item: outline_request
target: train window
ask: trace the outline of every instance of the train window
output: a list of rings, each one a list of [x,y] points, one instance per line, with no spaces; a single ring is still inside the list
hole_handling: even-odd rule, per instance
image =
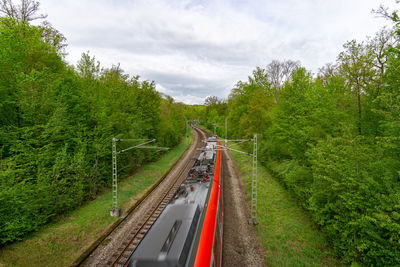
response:
[[[223,229],[223,210],[222,201],[222,197],[220,198],[218,215],[220,229],[221,229]],[[222,237],[222,232],[221,230],[220,231],[221,239]]]
[[[214,251],[213,256],[213,261],[212,259],[213,263],[212,266],[217,266],[217,261],[215,252],[217,251]]]
[[[214,251],[213,255],[214,253],[214,262],[216,262],[216,255],[218,252],[217,248],[218,249],[217,245],[216,236],[214,236],[213,253]]]
[[[214,241],[214,246],[213,248],[215,256],[215,260],[216,266],[219,266],[220,256],[220,234],[219,219],[217,215],[217,220],[215,232]]]
[[[216,266],[215,261],[215,255],[213,251],[211,259],[211,264],[209,265],[215,267]]]

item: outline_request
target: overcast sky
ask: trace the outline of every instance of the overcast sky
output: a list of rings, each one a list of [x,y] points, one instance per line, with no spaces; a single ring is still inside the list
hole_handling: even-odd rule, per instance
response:
[[[68,45],[67,61],[75,65],[83,52],[90,51],[104,68],[118,63],[130,76],[139,75],[145,80],[155,80],[158,91],[171,95],[175,100],[190,104],[202,104],[207,96],[211,95],[226,98],[234,85],[240,80],[246,80],[256,66],[264,67],[273,60],[299,60],[303,66],[314,73],[326,63],[334,62],[344,43],[349,40],[355,39],[362,42],[367,35],[372,36],[385,25],[392,25],[387,21],[370,13],[381,4],[396,9],[395,0],[217,0],[213,1],[141,0],[40,0],[42,13],[46,13],[51,24],[66,36]]]

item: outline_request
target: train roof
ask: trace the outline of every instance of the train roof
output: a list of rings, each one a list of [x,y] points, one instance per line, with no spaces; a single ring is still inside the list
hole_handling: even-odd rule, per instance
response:
[[[176,205],[169,205],[166,207],[166,211],[160,220],[157,220],[152,228],[153,230],[148,233],[143,241],[143,244],[137,248],[133,255],[133,266],[141,267],[184,266],[187,260],[189,252],[195,232],[196,227],[200,217],[200,207],[196,204],[178,204]]]
[[[207,198],[210,182],[199,182],[197,183],[184,185],[185,192],[168,204],[148,232],[132,255],[130,265],[128,266],[137,267],[148,267],[152,266],[156,267],[173,266],[186,266],[190,250],[193,244],[196,229],[204,210],[204,205]]]

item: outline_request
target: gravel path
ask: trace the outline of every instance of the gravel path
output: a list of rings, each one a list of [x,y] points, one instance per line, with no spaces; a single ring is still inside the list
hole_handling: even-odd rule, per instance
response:
[[[224,214],[223,250],[223,258],[222,267],[242,266],[249,266],[253,267],[262,266],[266,266],[264,261],[265,257],[262,252],[258,244],[257,236],[252,228],[248,223],[248,219],[250,216],[250,211],[246,201],[243,184],[239,177],[241,177],[235,166],[228,151],[224,151],[223,158],[223,182],[224,190],[223,194]]]

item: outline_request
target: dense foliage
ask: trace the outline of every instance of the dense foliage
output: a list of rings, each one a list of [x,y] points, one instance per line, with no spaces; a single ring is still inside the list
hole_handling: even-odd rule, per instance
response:
[[[94,198],[98,192],[111,183],[111,137],[128,138],[156,138],[159,145],[171,147],[178,143],[185,130],[185,120],[183,116],[184,104],[175,103],[171,97],[162,97],[155,89],[155,84],[147,81],[140,81],[138,77],[129,78],[118,65],[103,70],[93,57],[85,52],[75,68],[65,63],[59,50],[65,47],[59,43],[60,34],[51,35],[40,26],[35,27],[22,20],[7,18],[0,18],[0,177],[0,245],[20,239],[28,233],[34,231],[57,215],[70,210],[87,200]],[[136,150],[129,153],[121,154],[118,162],[123,173],[134,171],[146,161],[152,160],[159,156],[159,152],[152,150]]]
[[[226,101],[213,97],[207,99],[203,117],[204,122],[211,130],[216,123],[219,136],[224,136],[224,119],[228,118],[228,138],[251,138],[256,132],[259,137],[259,158],[312,215],[315,221],[327,235],[328,239],[346,264],[353,262],[376,266],[400,266],[400,81],[400,46],[396,43],[400,38],[400,27],[396,26],[394,33],[385,29],[363,42],[350,41],[344,45],[344,50],[338,57],[336,63],[325,66],[315,77],[297,62],[273,62],[265,68],[256,68],[246,82],[239,81]]]

